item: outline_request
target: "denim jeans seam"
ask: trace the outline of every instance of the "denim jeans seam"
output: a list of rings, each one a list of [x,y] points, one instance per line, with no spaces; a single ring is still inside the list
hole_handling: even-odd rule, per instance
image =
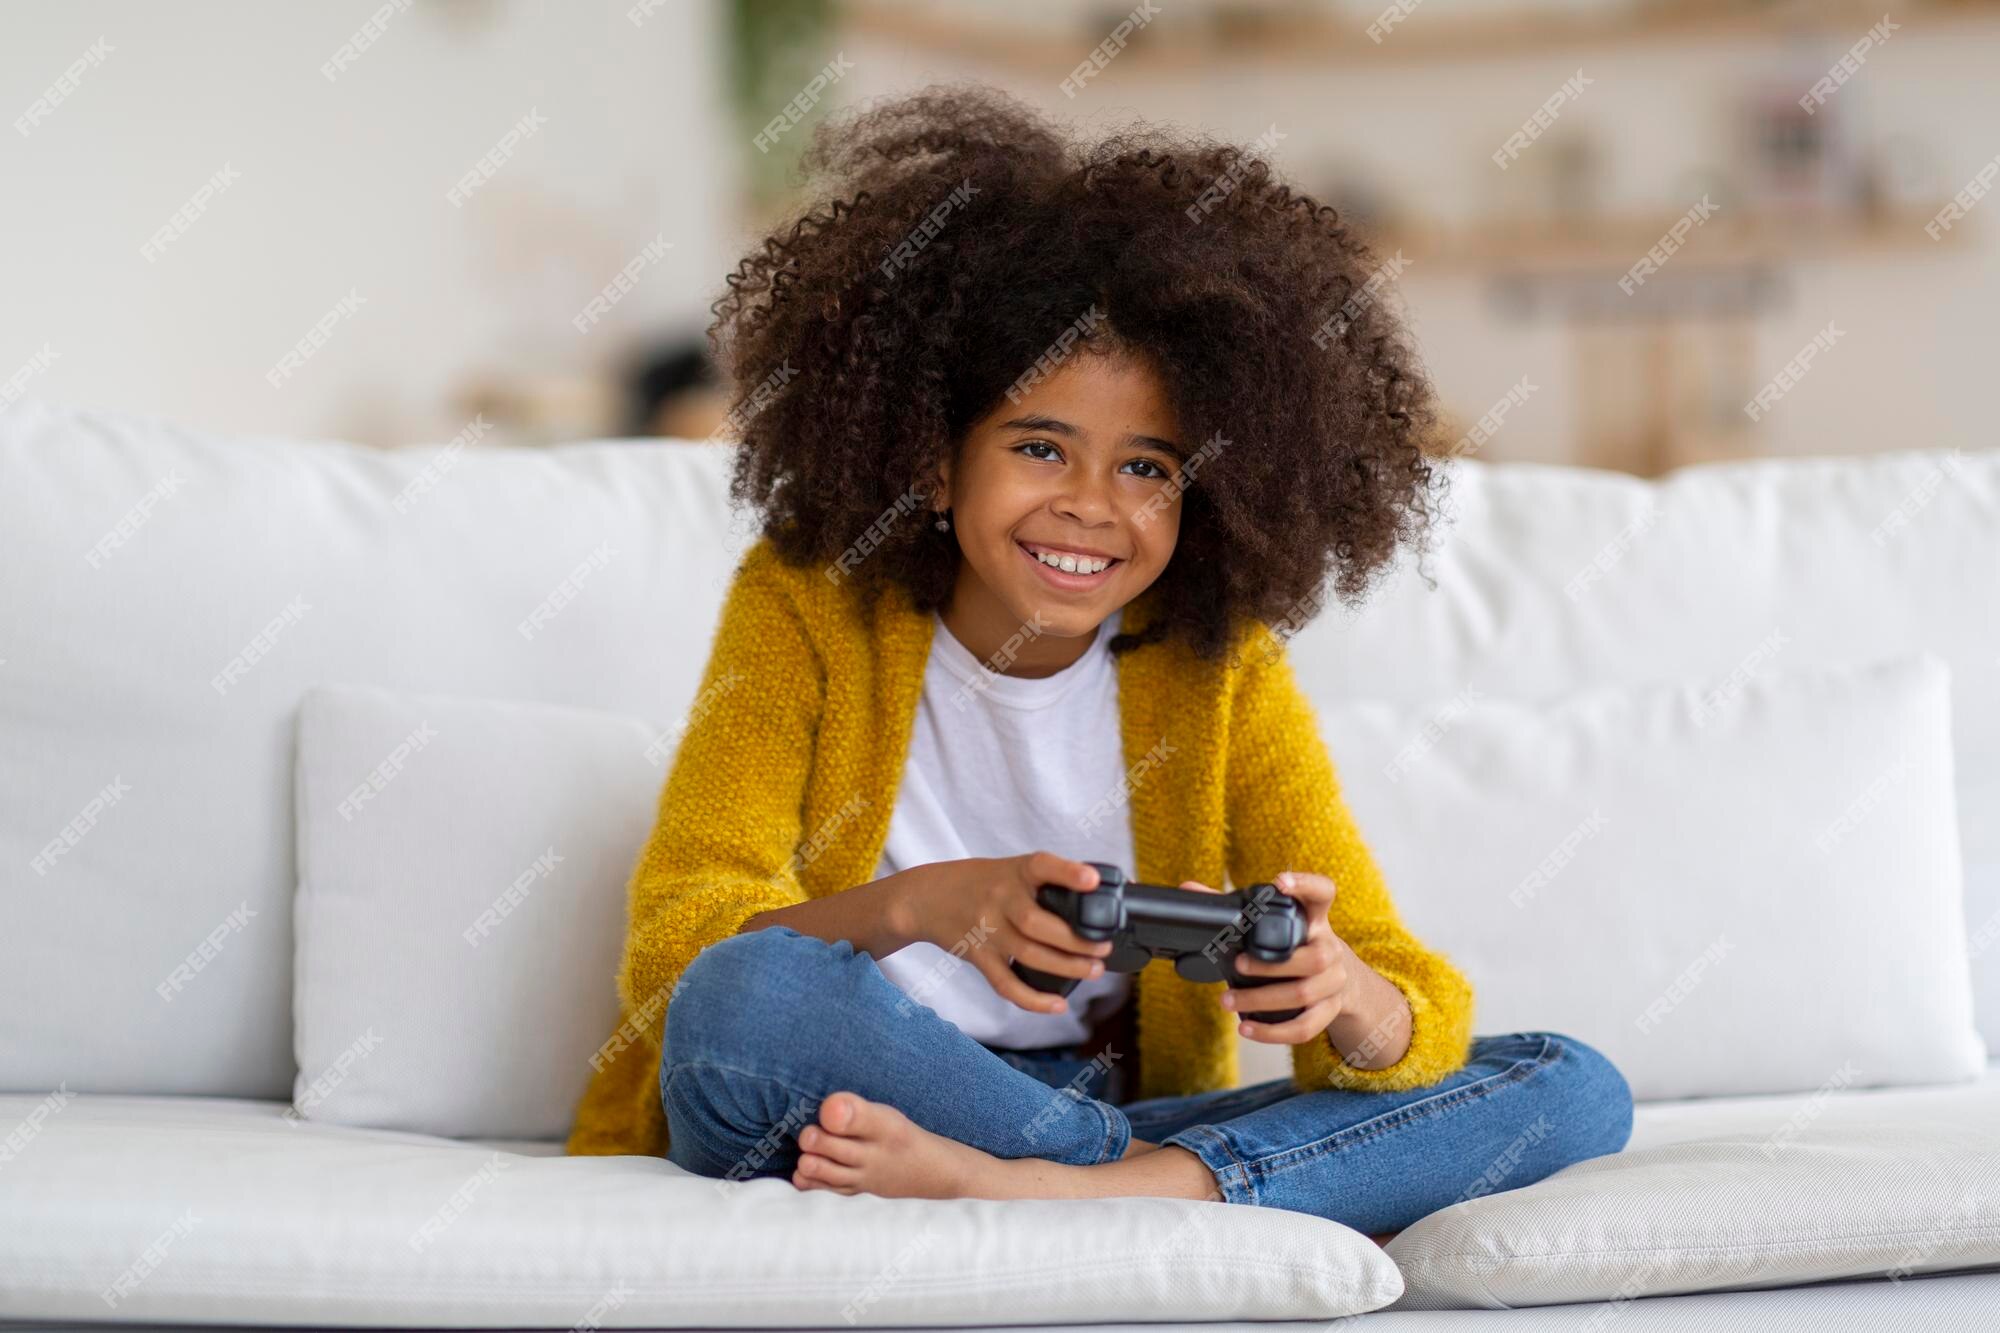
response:
[[[1129,1147],[1132,1132],[1129,1123],[1118,1108],[1107,1102],[1094,1098],[1091,1103],[1098,1108],[1105,1125],[1105,1140],[1099,1151],[1098,1164],[1118,1160]],[[1122,1121],[1123,1127],[1123,1142],[1120,1142],[1119,1128]],[[1113,1154],[1114,1147],[1118,1151]]]
[[[1226,1137],[1210,1125],[1200,1124],[1180,1131],[1163,1142],[1161,1147],[1176,1146],[1194,1154],[1213,1174],[1223,1202],[1257,1204],[1257,1189],[1248,1169]],[[1201,1151],[1205,1145],[1210,1151]]]
[[[1365,1143],[1420,1119],[1446,1114],[1467,1103],[1492,1095],[1502,1088],[1522,1082],[1540,1069],[1553,1063],[1554,1044],[1545,1036],[1538,1052],[1480,1080],[1399,1107],[1358,1126],[1348,1126],[1312,1142],[1289,1148],[1252,1160],[1247,1167],[1261,1177],[1275,1176],[1293,1170],[1323,1155]]]
[[[698,1120],[691,1120],[681,1126],[690,1142],[698,1153],[720,1165],[714,1179],[726,1179],[729,1170],[735,1162],[745,1160],[748,1155],[747,1150],[739,1150],[732,1146],[722,1144],[707,1135]],[[672,1121],[669,1113],[668,1135],[670,1158],[674,1140]],[[699,1171],[694,1171],[698,1175],[706,1173]]]
[[[722,1143],[706,1133],[699,1117],[691,1117],[680,1127],[685,1131],[687,1140],[702,1154],[718,1163],[743,1161],[748,1152],[738,1150],[735,1146]],[[671,1086],[672,1076],[671,1072],[662,1087],[662,1108],[667,1120],[670,1160],[675,1139],[672,1114],[667,1088]],[[713,1179],[726,1179],[729,1167],[725,1166]]]
[[[668,1081],[687,1068],[696,1067],[717,1070],[775,1084],[802,1099],[809,1096],[782,1078],[760,1071],[751,1070],[705,1058],[690,1058],[675,1061],[667,1076]],[[815,1102],[823,1100],[823,1096],[811,1096]]]
[[[688,1060],[676,1063],[667,1073],[662,1083],[662,1103],[665,1110],[666,1089],[678,1075],[688,1068],[696,1066],[723,1071],[779,1086],[800,1102],[811,1101],[815,1109],[815,1124],[817,1107],[825,1098],[809,1096],[782,1079],[769,1075],[704,1060]],[[707,1147],[714,1147],[713,1142],[696,1130],[695,1137]],[[795,1141],[798,1132],[796,1128],[791,1135]],[[668,1129],[671,1136],[671,1122]]]

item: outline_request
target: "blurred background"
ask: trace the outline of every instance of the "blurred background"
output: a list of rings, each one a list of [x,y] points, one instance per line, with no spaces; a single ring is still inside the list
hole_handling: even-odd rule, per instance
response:
[[[1651,474],[1697,460],[1990,444],[2000,216],[2000,2],[1810,3],[1686,0],[1176,0],[1102,4],[967,0],[421,0],[282,6],[223,0],[145,7],[86,1],[11,5],[0,16],[0,83],[12,129],[0,139],[7,244],[0,248],[0,411],[24,394],[240,433],[344,438],[391,448],[476,435],[481,448],[630,434],[725,438],[727,405],[702,335],[725,275],[765,230],[799,205],[796,159],[814,126],[835,110],[937,81],[984,80],[1094,132],[1149,118],[1261,147],[1297,184],[1360,223],[1386,265],[1380,296],[1404,310],[1463,450]]]

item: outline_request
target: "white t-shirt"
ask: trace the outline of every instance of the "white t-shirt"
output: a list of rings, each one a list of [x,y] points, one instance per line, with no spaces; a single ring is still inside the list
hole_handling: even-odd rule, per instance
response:
[[[1115,611],[1079,660],[1049,677],[1025,678],[988,671],[934,613],[933,639],[909,750],[876,879],[921,864],[980,857],[1010,857],[1044,849],[1074,859],[1112,863],[1132,873],[1134,852],[1128,806],[1122,798],[1124,773],[1116,664],[1107,646],[1123,615]],[[934,944],[919,941],[876,961],[889,981],[990,1047],[1022,1049],[1079,1043],[1130,995],[1131,976],[1111,973],[1078,983],[1066,1014],[1034,1014],[1001,997],[975,965]]]

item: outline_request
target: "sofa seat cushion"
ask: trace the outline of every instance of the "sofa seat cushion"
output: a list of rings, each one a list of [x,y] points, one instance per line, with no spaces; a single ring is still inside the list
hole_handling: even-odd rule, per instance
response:
[[[1850,1090],[1856,1071],[1835,1069],[1821,1088],[1801,1095],[1702,1099],[1638,1107],[1633,1138],[1623,1152],[1582,1162],[1526,1187],[1472,1198],[1435,1212],[1399,1234],[1388,1246],[1407,1282],[1398,1310],[1535,1306],[1669,1294],[1777,1287],[1840,1279],[1885,1278],[1898,1282],[1918,1274],[2000,1267],[2000,1063],[1975,1082],[1921,1088]]]
[[[1399,1274],[1382,1249],[1357,1231],[1303,1214],[1169,1199],[1007,1202],[898,1200],[797,1191],[786,1181],[721,1182],[691,1175],[658,1158],[557,1156],[553,1145],[460,1141],[298,1120],[280,1102],[62,1095],[0,1097],[0,1124],[16,1127],[0,1170],[0,1319],[493,1327],[820,1327],[1134,1321],[1328,1319],[1382,1307],[1402,1292]]]

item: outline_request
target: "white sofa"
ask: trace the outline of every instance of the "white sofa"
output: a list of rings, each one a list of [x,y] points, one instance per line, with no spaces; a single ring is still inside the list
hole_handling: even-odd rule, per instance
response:
[[[1704,466],[1651,482],[1584,470],[1463,462],[1437,560],[1396,574],[1360,614],[1329,607],[1290,644],[1353,803],[1415,929],[1466,963],[1480,992],[1477,1031],[1568,1030],[1616,1055],[1642,1098],[1627,1149],[1509,1190],[1503,1153],[1481,1185],[1380,1248],[1343,1226],[1299,1214],[1178,1201],[936,1203],[798,1193],[781,1180],[722,1188],[652,1158],[564,1158],[560,1126],[616,1013],[610,983],[626,869],[706,659],[707,635],[745,538],[724,504],[727,452],[691,442],[595,441],[539,452],[450,447],[385,454],[330,441],[222,438],[170,423],[26,401],[0,412],[0,1315],[0,1320],[243,1326],[769,1327],[1332,1320],[1410,1330],[1525,1317],[1536,1327],[1674,1327],[2000,1308],[2000,909],[2000,456],[1929,452]],[[1530,861],[1479,869],[1566,781],[1633,801]],[[495,876],[544,834],[537,817],[588,827],[563,879]],[[456,720],[422,763],[356,729],[435,709]],[[1720,924],[1740,936],[1703,970],[1684,946]],[[384,814],[333,814],[333,798],[367,786]],[[512,926],[452,915],[485,902],[521,912]],[[1660,803],[1691,772],[1715,799]],[[1245,1049],[1245,1079],[1275,1074],[1271,1049]],[[1662,998],[1606,1014],[1609,992]],[[1787,922],[1812,956],[1783,956]],[[1461,832],[1421,826],[1445,808]]]

